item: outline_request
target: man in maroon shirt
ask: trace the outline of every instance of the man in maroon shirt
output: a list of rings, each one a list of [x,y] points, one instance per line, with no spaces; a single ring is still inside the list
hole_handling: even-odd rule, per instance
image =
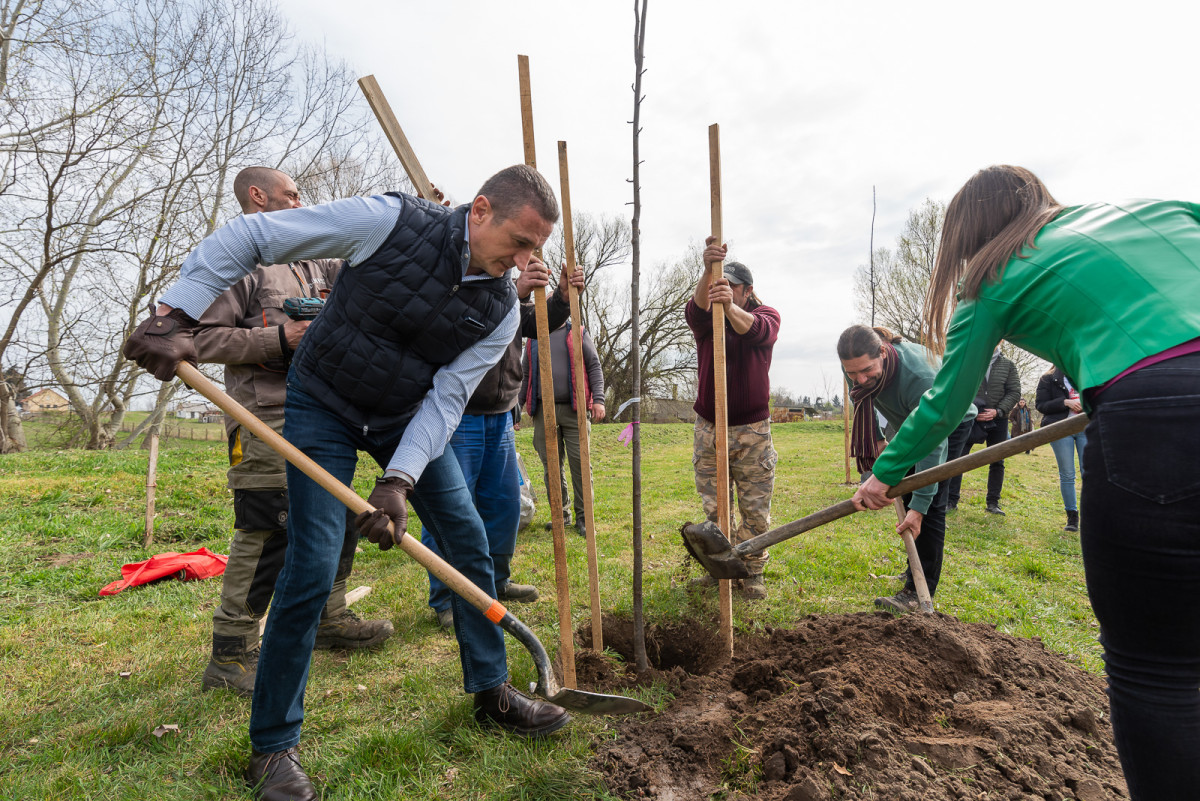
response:
[[[762,304],[754,292],[752,275],[746,266],[736,261],[725,262],[723,279],[711,280],[711,264],[725,260],[726,248],[709,236],[703,255],[706,269],[685,309],[686,320],[696,339],[698,350],[698,397],[693,407],[697,414],[694,439],[695,480],[708,520],[718,521],[716,476],[714,380],[712,302],[724,305],[729,461],[731,484],[736,487],[737,505],[742,520],[730,538],[736,544],[765,532],[770,528],[770,507],[777,456],[771,441],[769,405],[769,367],[781,320],[777,310]],[[750,575],[739,582],[743,597],[754,600],[767,598],[762,572],[769,555],[764,551],[746,560]],[[716,584],[708,574],[694,582],[704,587]]]

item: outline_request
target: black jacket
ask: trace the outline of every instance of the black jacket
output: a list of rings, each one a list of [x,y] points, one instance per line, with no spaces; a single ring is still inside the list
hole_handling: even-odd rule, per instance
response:
[[[1070,392],[1065,385],[1063,372],[1056,367],[1051,373],[1044,374],[1039,381],[1036,393],[1035,408],[1043,415],[1041,427],[1063,420],[1068,416],[1070,411],[1066,406],[1065,401],[1070,397]]]

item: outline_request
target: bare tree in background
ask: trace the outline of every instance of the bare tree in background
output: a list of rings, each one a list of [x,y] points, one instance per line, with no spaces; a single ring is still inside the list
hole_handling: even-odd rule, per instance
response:
[[[0,1],[0,110],[8,125],[0,133],[0,274],[5,279],[7,322],[0,340],[0,365],[25,360],[38,382],[58,384],[81,424],[82,444],[92,448],[110,446],[131,401],[148,390],[157,397],[153,420],[160,420],[172,393],[139,378],[144,373],[119,355],[120,345],[145,314],[147,304],[175,280],[182,258],[205,236],[238,212],[231,193],[232,178],[242,167],[259,164],[284,168],[320,194],[350,194],[399,185],[394,170],[384,166],[382,142],[347,68],[313,47],[297,47],[275,5],[263,0],[123,0],[96,8],[62,0],[37,2]],[[0,450],[18,446],[4,415],[6,389],[0,390]]]

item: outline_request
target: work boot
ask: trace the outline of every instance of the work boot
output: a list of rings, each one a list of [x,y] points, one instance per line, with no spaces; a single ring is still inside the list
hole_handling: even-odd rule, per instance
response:
[[[564,515],[564,521],[563,519],[564,528],[569,528],[573,524],[569,515]],[[553,531],[553,519],[545,523],[544,528],[547,531]]]
[[[439,610],[435,610],[439,626],[444,629],[453,630],[453,613],[451,607],[447,607]]]
[[[549,702],[531,699],[519,692],[507,681],[497,687],[474,694],[474,715],[476,722],[482,725],[494,725],[522,737],[540,738],[560,729],[570,721],[570,715],[566,710]]]
[[[693,588],[704,589],[712,589],[718,587],[718,580],[709,574],[703,574],[705,575],[689,580],[689,586]]]
[[[384,643],[394,632],[394,626],[389,620],[363,620],[348,609],[340,615],[320,622],[317,632],[314,649],[319,650],[337,649],[344,650],[354,650],[374,647]]]
[[[535,601],[540,597],[536,586],[519,584],[507,580],[500,584],[496,585],[496,591],[497,599],[501,601],[520,603],[526,603]]]
[[[740,581],[740,590],[742,597],[748,600],[765,600],[767,597],[767,591],[764,584],[764,579],[762,574],[752,575]]]
[[[990,514],[1003,516],[1006,514],[998,505],[998,503],[988,503],[985,508],[985,511]]]
[[[267,754],[253,751],[243,778],[253,790],[255,798],[261,801],[315,801],[317,795],[311,782],[300,764],[296,753],[298,748],[294,747],[283,751]]]
[[[249,651],[227,652],[218,654],[215,650],[202,677],[202,686],[203,690],[222,689],[229,689],[243,697],[252,697],[254,688],[259,652],[257,647]]]
[[[958,503],[957,500],[949,500],[946,507],[946,511],[956,511],[958,507]]]
[[[1071,532],[1075,532],[1079,531],[1079,514],[1077,510],[1066,510],[1067,522],[1064,528],[1064,531]]]
[[[586,529],[584,521],[577,520],[574,526],[576,533],[581,537],[586,538]]]
[[[893,596],[876,598],[874,602],[876,607],[896,614],[915,612],[920,608],[915,589],[906,589],[900,591]]]

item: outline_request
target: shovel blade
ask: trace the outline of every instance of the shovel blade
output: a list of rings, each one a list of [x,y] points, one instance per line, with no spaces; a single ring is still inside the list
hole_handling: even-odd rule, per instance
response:
[[[575,689],[559,688],[552,694],[546,693],[538,683],[530,682],[530,692],[570,711],[594,715],[621,715],[652,711],[652,707],[637,699],[620,696],[589,692]]]
[[[686,549],[714,578],[725,580],[744,578],[749,577],[749,571],[744,561],[733,550],[731,543],[722,533],[718,526],[710,521],[697,524],[687,524],[680,529]]]

